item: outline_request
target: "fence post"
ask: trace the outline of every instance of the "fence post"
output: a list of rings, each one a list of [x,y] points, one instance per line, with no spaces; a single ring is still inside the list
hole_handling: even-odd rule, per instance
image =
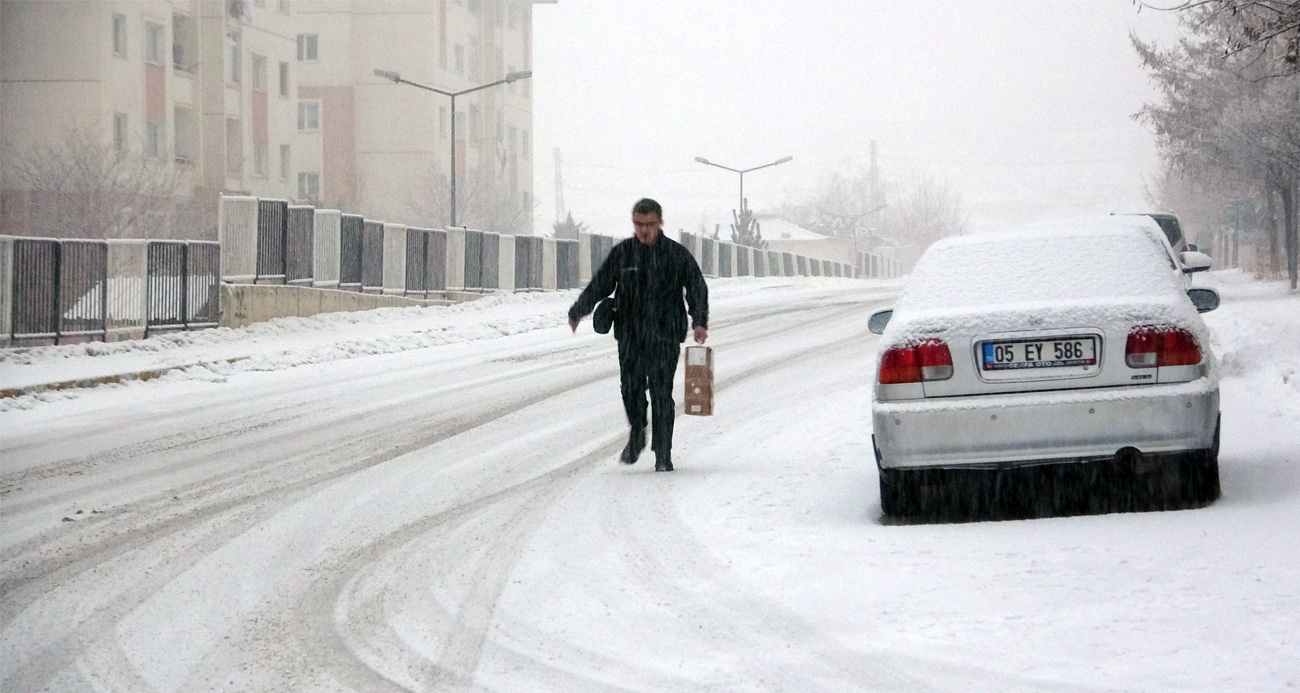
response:
[[[447,263],[446,280],[446,291],[464,291],[466,287],[466,269],[465,265],[466,245],[465,229],[449,227],[446,231],[446,259]]]
[[[557,278],[558,262],[557,244],[554,238],[547,237],[542,239],[542,266],[541,289],[545,291],[554,291],[557,287]]]
[[[218,215],[218,239],[221,245],[221,251],[225,258],[222,264],[230,274],[222,279],[229,282],[236,283],[255,282],[257,274],[257,251],[258,199],[251,197],[223,196],[219,198]]]
[[[339,267],[341,255],[340,239],[341,227],[341,213],[337,210],[325,210],[317,209],[313,211],[312,285],[318,287],[337,288],[339,283]]]
[[[399,224],[384,223],[382,227],[382,259],[380,290],[380,294],[399,295],[404,294],[406,289],[406,277],[407,255],[406,251],[407,227]]]
[[[8,347],[12,340],[13,308],[12,301],[13,291],[12,286],[15,277],[13,269],[13,238],[5,236],[0,236],[0,347]]]
[[[591,234],[583,232],[579,234],[578,243],[579,282],[584,285],[589,282],[592,277],[593,272],[591,246]]]

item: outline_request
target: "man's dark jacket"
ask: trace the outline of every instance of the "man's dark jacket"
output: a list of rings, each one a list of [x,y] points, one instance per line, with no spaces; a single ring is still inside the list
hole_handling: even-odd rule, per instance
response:
[[[579,319],[592,312],[598,302],[617,290],[614,333],[618,340],[631,339],[638,342],[659,341],[684,342],[688,332],[687,305],[692,319],[689,327],[708,327],[708,289],[697,263],[684,246],[661,234],[654,245],[647,246],[634,237],[617,244],[569,311],[570,318]]]

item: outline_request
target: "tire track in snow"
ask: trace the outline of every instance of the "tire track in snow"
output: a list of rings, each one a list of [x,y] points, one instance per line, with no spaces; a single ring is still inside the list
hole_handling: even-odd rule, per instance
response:
[[[601,449],[552,472],[467,505],[446,516],[433,516],[348,556],[323,572],[328,576],[314,585],[311,597],[294,612],[315,615],[312,619],[298,622],[294,629],[303,640],[303,650],[329,653],[315,668],[332,671],[358,690],[422,690],[434,687],[473,688],[473,677],[485,646],[496,605],[515,565],[536,528],[556,500],[569,491],[585,473],[613,457],[622,446],[625,433],[621,427]],[[468,522],[474,514],[506,502],[519,502],[520,510],[484,527],[478,534],[492,538],[485,555],[477,559],[471,588],[452,615],[445,607],[440,615],[453,623],[435,629],[447,633],[435,662],[410,649],[391,628],[383,628],[382,587],[361,588],[368,573],[385,574],[374,566],[389,554],[410,549],[422,535],[436,528],[446,530],[455,522]],[[783,354],[719,381],[719,391],[790,365],[792,353]],[[859,346],[868,333],[861,328],[834,341],[793,352],[802,357]],[[351,661],[340,665],[339,656],[350,652]],[[865,310],[857,303],[843,313]],[[347,617],[363,617],[366,623],[356,624]],[[370,595],[368,600],[356,598],[362,591]],[[513,496],[531,493],[524,501]],[[354,607],[340,610],[340,602]],[[543,484],[543,490],[534,490],[535,484]],[[332,634],[325,643],[322,639],[327,632]]]

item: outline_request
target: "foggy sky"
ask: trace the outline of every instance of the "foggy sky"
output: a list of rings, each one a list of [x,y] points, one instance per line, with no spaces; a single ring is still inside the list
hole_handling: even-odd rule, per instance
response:
[[[757,210],[802,198],[832,169],[867,164],[869,141],[877,140],[883,177],[903,183],[928,173],[947,180],[964,198],[974,229],[991,229],[1051,216],[1148,209],[1145,188],[1159,170],[1150,132],[1129,117],[1155,95],[1129,43],[1129,32],[1167,42],[1178,34],[1174,15],[1136,7],[1131,0],[1000,0],[989,2],[926,0],[561,0],[534,7],[534,157],[537,233],[549,233],[554,216],[553,147],[562,149],[565,202],[570,212],[599,231],[630,236],[629,208],[638,197],[651,196],[663,203],[667,228],[695,230],[703,217],[721,222],[737,204],[737,175],[693,162],[697,155],[739,169],[794,155],[795,161],[745,176],[746,195]]]

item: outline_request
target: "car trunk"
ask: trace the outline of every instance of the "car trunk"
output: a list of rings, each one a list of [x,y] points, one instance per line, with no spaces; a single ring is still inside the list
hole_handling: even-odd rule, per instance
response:
[[[928,332],[948,346],[952,361],[952,377],[941,380],[927,380],[923,385],[925,398],[1145,385],[1161,382],[1161,369],[1154,367],[1132,367],[1125,361],[1129,333],[1142,326],[1171,324],[1169,306],[1158,303],[1112,302],[1100,298],[1031,307],[1020,305],[1001,310],[995,307],[982,312],[977,319],[955,315],[945,329],[942,315],[930,315]]]

